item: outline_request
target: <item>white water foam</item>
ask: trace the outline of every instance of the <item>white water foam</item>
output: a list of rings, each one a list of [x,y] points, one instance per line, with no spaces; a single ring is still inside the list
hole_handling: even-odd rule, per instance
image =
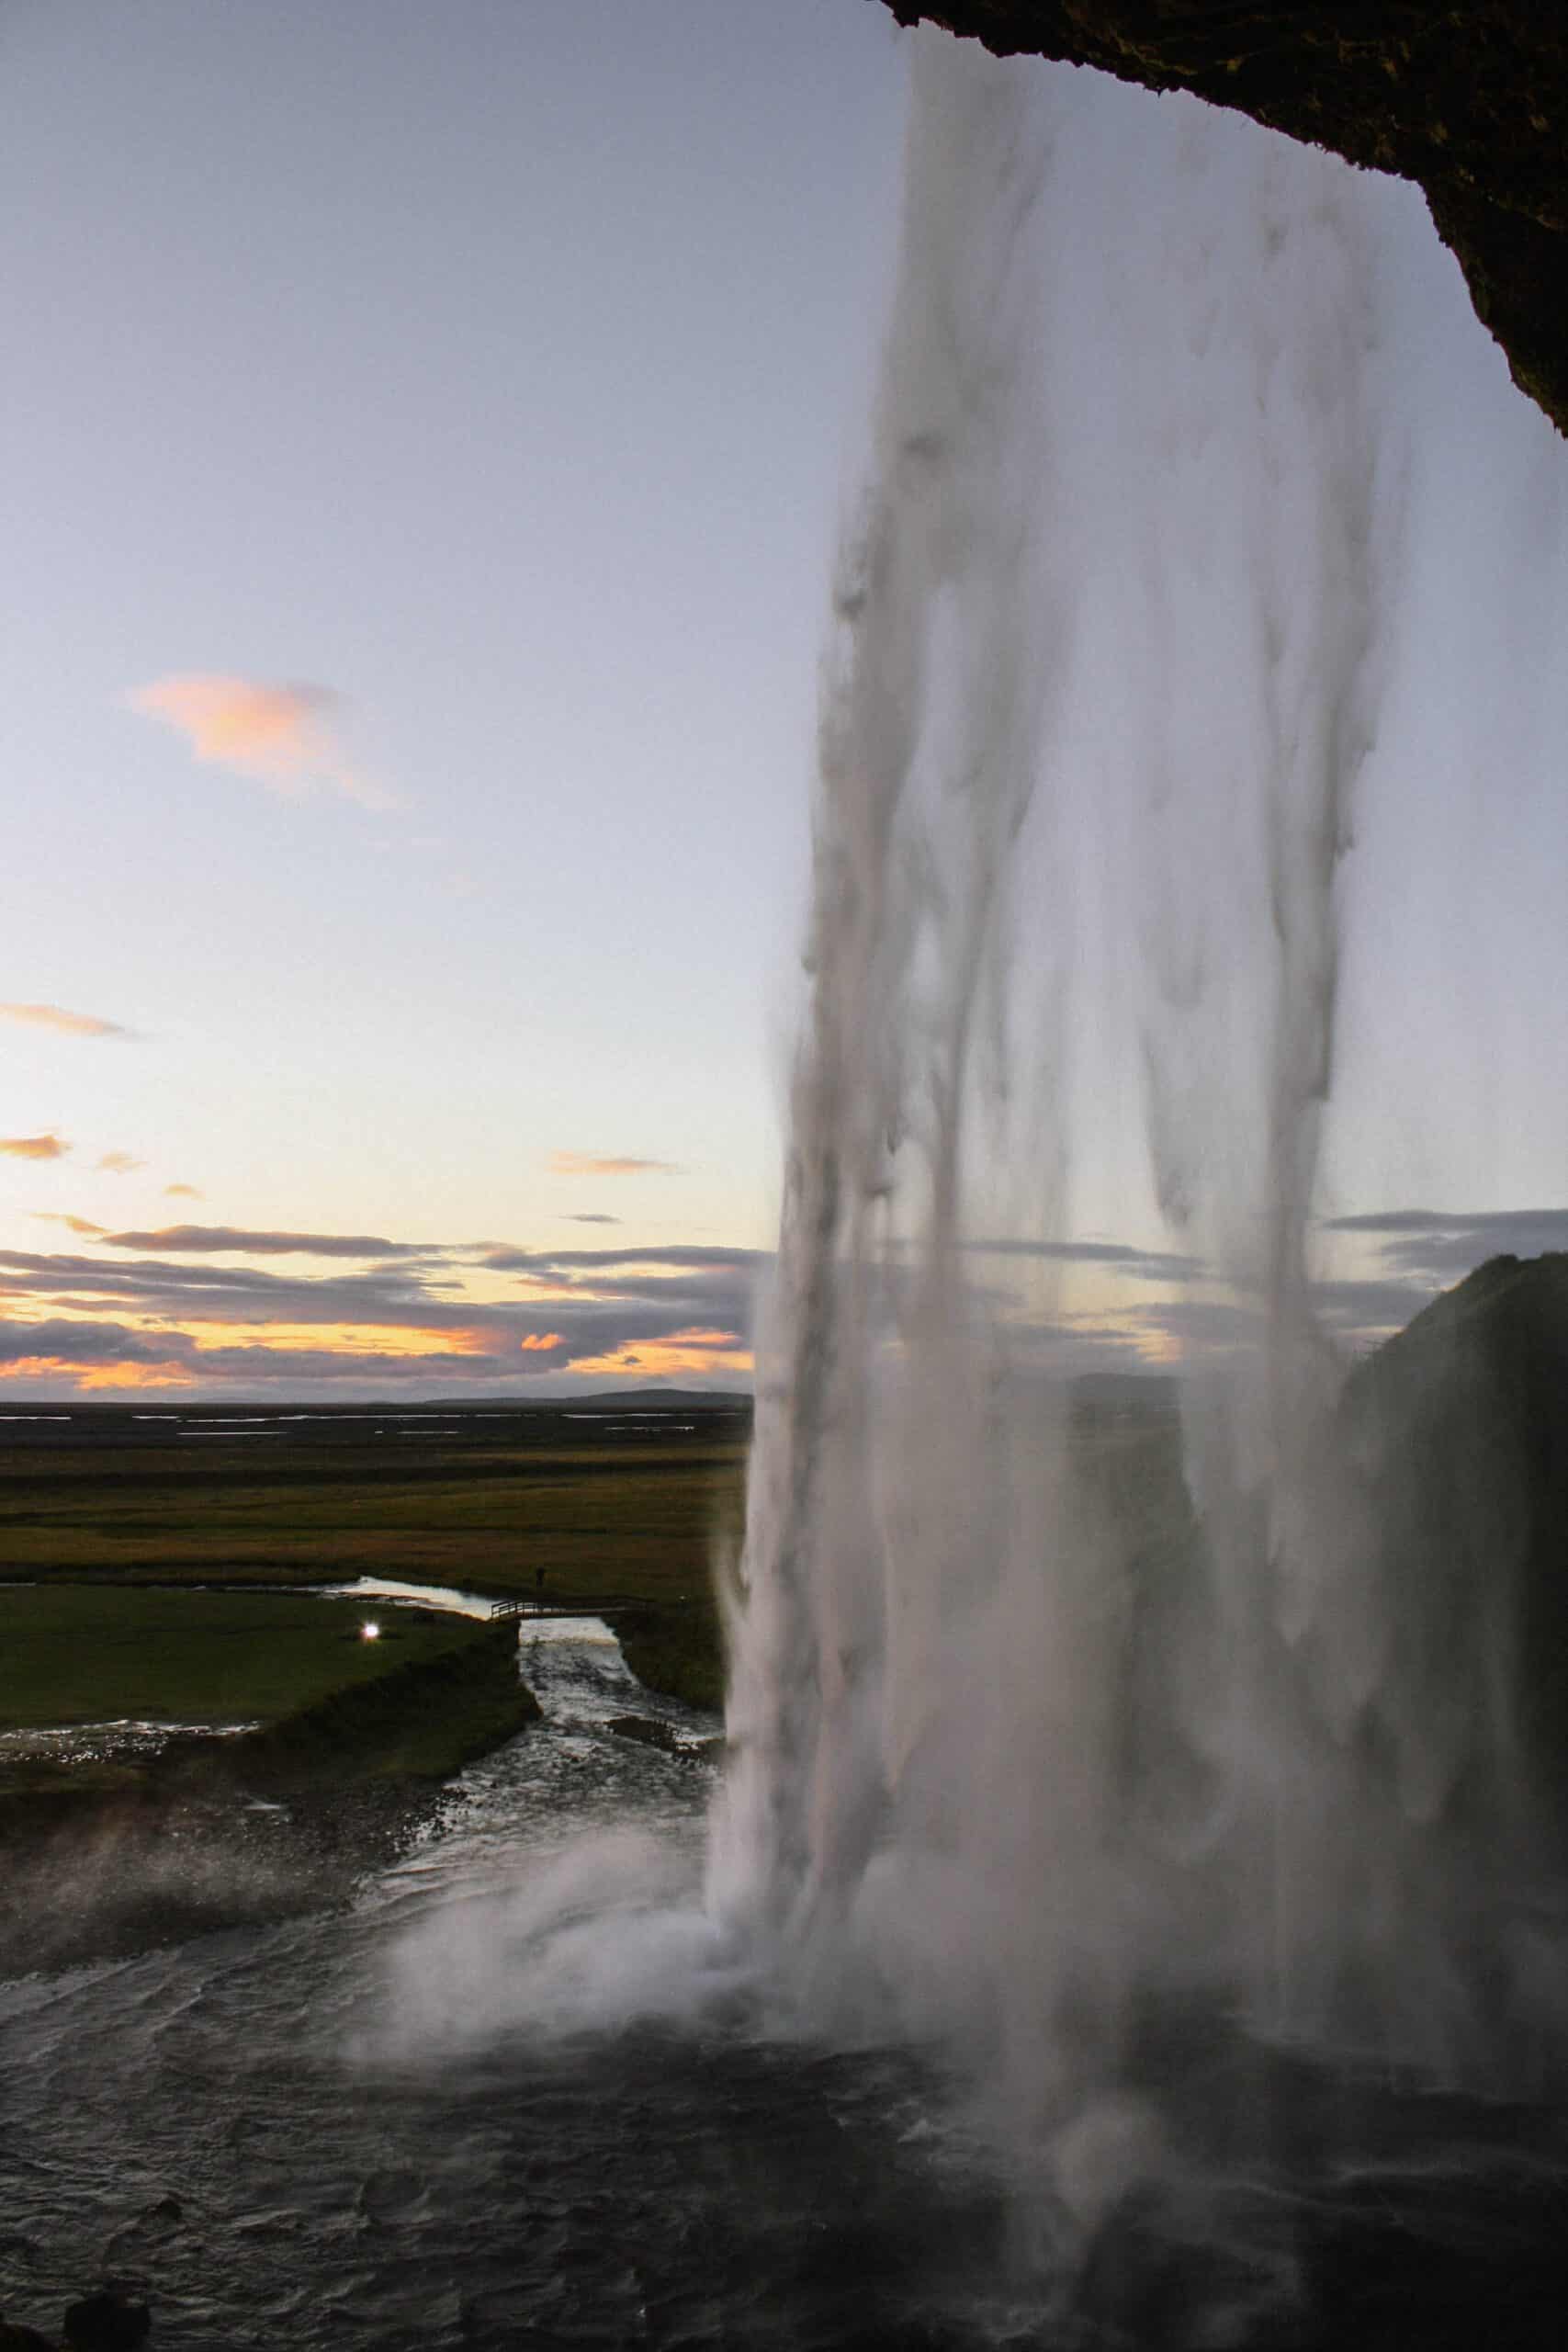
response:
[[[933,2048],[1015,2171],[1059,2272],[1134,2189],[1201,2234],[1204,2167],[1150,2057],[1186,2015],[1438,2072],[1486,2064],[1502,2020],[1551,2038],[1562,1943],[1541,1894],[1499,1611],[1485,1596],[1450,1619],[1393,1580],[1334,1418],[1339,1369],[1316,1317],[1312,1245],[1346,1025],[1346,853],[1431,766],[1410,646],[1430,625],[1437,435],[1414,447],[1409,396],[1480,334],[1451,286],[1431,327],[1430,232],[1404,192],[1193,104],[1146,100],[1086,75],[1006,65],[928,33],[916,37],[904,242],[862,511],[840,560],[823,710],[808,1005],[793,1080],[783,1235],[763,1334],[745,1550],[730,1581],[729,1748],[699,1896],[685,1839],[657,1824],[569,1843],[499,1896],[422,1927],[401,1952],[395,2040],[433,2051],[743,2012],[763,2031]],[[1143,1272],[1168,1279],[1165,1331],[1193,1343],[1173,1492],[1143,1493],[1148,1449],[1075,1429],[1067,1387],[1074,1233],[1137,1228]],[[1488,415],[1518,481],[1537,483],[1530,604],[1562,606],[1563,481],[1542,457],[1541,425],[1497,386]],[[1509,679],[1514,741],[1551,735],[1549,699]],[[1472,534],[1479,601],[1508,565]]]
[[[732,1599],[729,1770],[712,1827],[709,1905],[823,2030],[916,2034],[954,2059],[1021,2152],[1045,2152],[1058,2204],[1077,2223],[1168,2162],[1140,2063],[1153,2012],[1198,1996],[1273,2035],[1355,2041],[1395,2061],[1461,2064],[1551,1976],[1515,1932],[1538,1894],[1496,1610],[1412,1643],[1398,1618],[1429,1604],[1391,1580],[1334,1433],[1337,1368],[1314,1317],[1310,1261],[1339,1014],[1343,866],[1359,793],[1400,763],[1378,732],[1420,607],[1405,588],[1409,338],[1394,332],[1414,222],[1404,193],[1196,104],[1134,102],[1089,77],[999,63],[932,35],[917,39],[902,253],[862,513],[841,559],[821,735],[809,1007],[794,1074],[779,1273],[761,1343],[748,1529]],[[1136,1099],[1170,1267],[1201,1276],[1169,1322],[1225,1339],[1184,1395],[1185,1467],[1201,1540],[1142,1561],[1076,1454],[1064,1389],[1039,1376],[1053,1295],[976,1278],[1071,1258],[1066,1210],[1114,1165],[1102,1133]]]

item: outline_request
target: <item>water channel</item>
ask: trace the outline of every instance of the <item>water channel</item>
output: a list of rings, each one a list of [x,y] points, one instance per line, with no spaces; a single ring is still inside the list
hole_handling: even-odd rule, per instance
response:
[[[1333,2313],[1336,2344],[1384,2343],[1380,2312],[1457,2345],[1506,2302],[1512,2342],[1543,2344],[1552,2234],[1568,2181],[1545,2120],[1469,2110],[1323,2083],[1307,2098],[1286,2052],[1248,2059],[1195,2043],[1179,2064],[1210,2073],[1216,2135],[1232,2152],[1185,2211],[1120,2220],[1086,2273],[1066,2283],[1038,2267],[1028,2205],[1004,2188],[936,2079],[906,2052],[813,2042],[723,1945],[699,1904],[713,1724],[641,1689],[594,1621],[526,1621],[519,1657],[547,1720],[464,1775],[422,1844],[343,1910],[0,1986],[0,2310],[39,2325],[101,2276],[138,2281],[152,2301],[159,2352],[249,2352],[281,2343],[371,2352],[524,2345],[779,2347],[1303,2344],[1301,2304]],[[1367,2120],[1355,2165],[1342,2161],[1349,2098]],[[663,1727],[666,1746],[610,1729],[631,1716]],[[1268,2114],[1291,2113],[1292,2144],[1269,2147]]]

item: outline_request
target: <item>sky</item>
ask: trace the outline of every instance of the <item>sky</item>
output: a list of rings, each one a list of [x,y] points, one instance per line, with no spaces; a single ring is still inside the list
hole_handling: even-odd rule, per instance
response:
[[[0,26],[0,281],[16,330],[0,385],[11,617],[0,652],[4,932],[0,935],[0,1396],[545,1395],[650,1379],[744,1385],[755,1287],[778,1220],[784,1074],[798,1007],[818,671],[834,538],[852,492],[897,231],[908,40],[873,0],[586,0],[551,10],[513,0],[11,0]],[[1376,1115],[1334,1158],[1325,1229],[1329,1319],[1352,1337],[1386,1327],[1494,1248],[1568,1244],[1561,763],[1505,684],[1515,659],[1549,665],[1559,608],[1534,609],[1517,582],[1558,578],[1564,449],[1513,391],[1434,242],[1417,292],[1447,322],[1418,455],[1420,561],[1471,582],[1469,605],[1433,604],[1426,668],[1403,678],[1410,754],[1367,828],[1350,995],[1386,1012],[1356,1027],[1351,1076]],[[1061,1251],[1080,1275],[1077,1363],[1165,1363],[1183,1311],[1160,1233],[1128,1194],[1077,1201]],[[1447,700],[1474,611],[1489,616],[1494,699]]]

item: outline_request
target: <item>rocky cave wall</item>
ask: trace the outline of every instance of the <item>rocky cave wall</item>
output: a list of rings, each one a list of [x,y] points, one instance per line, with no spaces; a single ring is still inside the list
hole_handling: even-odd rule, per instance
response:
[[[1003,54],[1027,52],[1101,69],[1156,91],[1185,89],[1364,165],[1412,179],[1424,188],[1438,232],[1461,262],[1477,313],[1505,350],[1516,382],[1568,434],[1568,0],[1472,0],[1472,6],[1436,6],[1398,0],[884,0],[900,24],[927,19]]]

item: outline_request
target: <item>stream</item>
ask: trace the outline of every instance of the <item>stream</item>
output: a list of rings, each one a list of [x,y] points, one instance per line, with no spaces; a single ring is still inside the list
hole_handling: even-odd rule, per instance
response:
[[[1474,2343],[1490,2319],[1517,2345],[1556,2342],[1548,2312],[1565,2175],[1545,2124],[1398,2104],[1361,2167],[1332,2177],[1298,2144],[1295,2181],[1237,2171],[1177,2252],[1129,2227],[1111,2232],[1061,2305],[1032,2263],[1027,2219],[911,2057],[885,2048],[826,2050],[795,2035],[700,1909],[712,1723],[637,1685],[607,1629],[591,1619],[525,1620],[519,1657],[547,1720],[464,1774],[423,1842],[344,1911],[211,1935],[134,1959],[0,1984],[0,2311],[41,2327],[101,2278],[129,2280],[152,2301],[157,2352],[534,2346],[784,2347],[1307,2345],[1291,2306],[1314,2267],[1340,2345]],[[664,1746],[610,1729],[631,1715],[663,1727]]]
[[[1006,2217],[992,2189],[934,2163],[918,2082],[908,2064],[875,2052],[838,2057],[759,2038],[718,1962],[704,1961],[697,1908],[712,1723],[641,1689],[595,1621],[525,1623],[521,1661],[547,1720],[460,1777],[441,1822],[348,1911],[213,1935],[132,1960],[0,1984],[0,2312],[41,2326],[102,2276],[136,2281],[152,2302],[156,2346],[232,2352],[265,2346],[378,2347],[592,2344],[924,2344],[945,2306],[967,2306]],[[632,1713],[670,1727],[675,1753],[605,1728]]]

